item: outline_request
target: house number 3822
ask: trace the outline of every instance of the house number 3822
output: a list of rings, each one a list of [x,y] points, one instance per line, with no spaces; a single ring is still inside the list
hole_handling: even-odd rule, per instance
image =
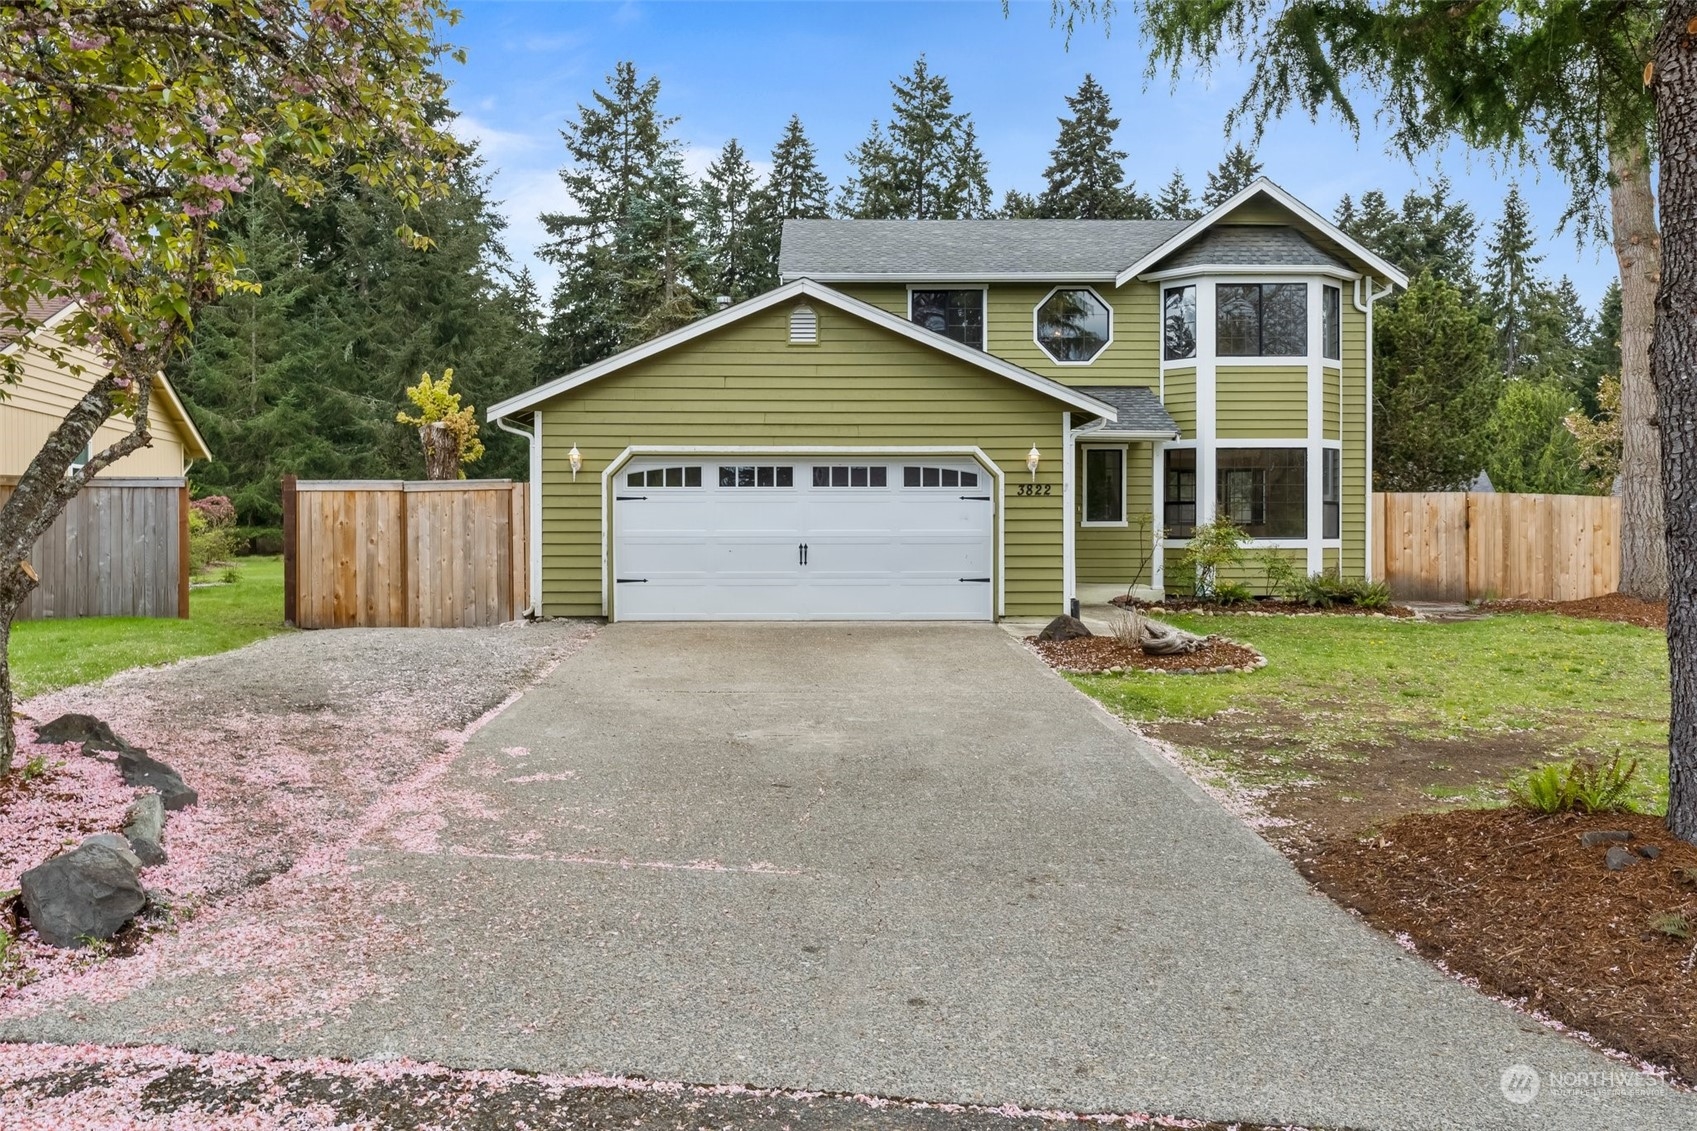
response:
[[[1017,496],[1049,496],[1052,492],[1052,484],[1044,483],[1019,483],[1017,487]]]

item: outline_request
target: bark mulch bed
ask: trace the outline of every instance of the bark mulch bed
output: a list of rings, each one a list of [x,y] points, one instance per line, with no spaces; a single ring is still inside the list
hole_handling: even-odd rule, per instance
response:
[[[1160,602],[1148,602],[1122,595],[1110,599],[1110,603],[1121,608],[1135,608],[1150,612],[1167,612],[1206,615],[1256,616],[1287,615],[1307,616],[1318,615],[1377,616],[1408,619],[1415,615],[1412,609],[1398,605],[1388,605],[1381,608],[1366,608],[1342,604],[1321,608],[1294,601],[1269,598],[1259,598],[1239,604],[1225,605],[1193,598],[1169,597]]]
[[[1512,613],[1549,613],[1576,618],[1611,621],[1652,629],[1665,629],[1667,625],[1667,602],[1651,602],[1616,593],[1605,596],[1566,602],[1517,600],[1481,602],[1480,607],[1493,612]]]
[[[1265,665],[1265,658],[1253,648],[1215,636],[1208,637],[1202,647],[1192,653],[1177,655],[1150,655],[1111,636],[1093,636],[1064,641],[1040,641],[1034,636],[1025,640],[1046,662],[1062,671],[1085,674],[1138,670],[1174,674],[1220,674],[1249,671]]]
[[[1539,816],[1514,808],[1422,814],[1399,819],[1370,841],[1340,836],[1322,844],[1301,864],[1304,874],[1322,890],[1457,974],[1477,979],[1484,990],[1523,1001],[1527,1007],[1644,1061],[1667,1067],[1687,1084],[1697,1083],[1697,849],[1671,836],[1657,817],[1633,814]],[[1624,829],[1634,835],[1623,847],[1660,850],[1657,859],[1638,858],[1621,872],[1606,870],[1607,844],[1584,846],[1581,833]]]

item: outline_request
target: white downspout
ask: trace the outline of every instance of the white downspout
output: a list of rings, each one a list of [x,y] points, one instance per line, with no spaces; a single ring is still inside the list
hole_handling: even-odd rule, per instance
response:
[[[1383,290],[1375,292],[1368,275],[1354,280],[1352,299],[1353,306],[1365,316],[1364,337],[1365,361],[1365,485],[1363,578],[1372,581],[1373,537],[1373,450],[1374,398],[1373,307],[1376,302],[1389,296],[1394,290],[1394,284],[1387,283]],[[1340,389],[1340,429],[1343,424],[1344,405]],[[1364,280],[1367,284],[1365,305],[1362,298]]]
[[[528,526],[527,544],[529,559],[529,606],[523,615],[540,617],[541,613],[541,472],[541,446],[540,442],[541,412],[533,414],[533,429],[528,431],[511,426],[505,418],[496,418],[494,423],[504,431],[527,439],[529,478],[527,494]]]

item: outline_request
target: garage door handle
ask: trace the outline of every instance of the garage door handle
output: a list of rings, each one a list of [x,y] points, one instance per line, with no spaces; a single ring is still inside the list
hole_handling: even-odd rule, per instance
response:
[[[960,496],[959,498],[964,501],[991,501],[991,496]]]
[[[645,496],[619,496],[615,495],[615,501],[644,501],[648,498]]]
[[[806,543],[798,544],[798,564],[805,566],[807,563],[808,551],[808,547]]]
[[[616,578],[616,583],[622,584],[627,583],[647,583],[649,579],[643,578]]]
[[[992,579],[989,577],[959,578],[958,580],[964,583],[990,583]]]

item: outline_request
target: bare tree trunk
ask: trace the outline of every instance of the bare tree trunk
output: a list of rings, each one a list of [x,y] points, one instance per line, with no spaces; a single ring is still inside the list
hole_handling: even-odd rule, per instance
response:
[[[1620,592],[1647,600],[1665,600],[1668,586],[1668,558],[1665,538],[1657,396],[1650,363],[1651,338],[1655,323],[1656,291],[1661,279],[1661,241],[1656,222],[1655,199],[1643,144],[1611,147],[1610,156],[1615,182],[1611,190],[1612,223],[1622,291],[1621,362],[1621,400],[1622,456],[1618,479],[1622,504]]]
[[[1669,576],[1668,636],[1671,686],[1668,828],[1681,839],[1697,844],[1697,40],[1688,29],[1697,28],[1697,0],[1670,0],[1654,46],[1652,88],[1656,102],[1665,262],[1657,298],[1651,369],[1659,399]]]
[[[16,608],[21,606],[21,597],[14,606],[10,593],[0,594],[0,778],[9,771],[14,759],[17,746],[14,719],[14,703],[9,663],[9,636]]]
[[[433,480],[457,480],[460,472],[458,439],[440,422],[423,425],[420,430],[427,478]]]

